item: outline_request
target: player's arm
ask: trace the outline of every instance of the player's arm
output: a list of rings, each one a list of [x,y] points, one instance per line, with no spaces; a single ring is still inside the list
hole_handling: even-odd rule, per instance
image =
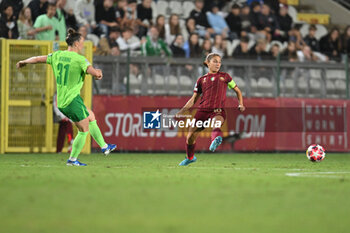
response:
[[[228,84],[228,88],[233,89],[236,93],[238,101],[239,103],[238,108],[242,113],[245,109],[245,107],[243,103],[243,98],[242,93],[241,91],[231,77],[230,80],[227,84]]]
[[[184,113],[185,112],[192,108],[198,100],[200,98],[200,94],[199,94],[196,92],[195,91],[192,97],[191,97],[185,105],[176,115],[179,116],[183,115]]]
[[[96,69],[92,66],[91,65],[89,66],[88,67],[86,71],[89,75],[90,74],[95,77],[96,80],[101,80],[103,76],[102,71],[101,69]]]
[[[232,89],[236,92],[237,98],[239,103],[238,108],[241,112],[245,111],[245,107],[243,103],[243,98],[241,90],[239,89],[237,85]]]
[[[16,66],[18,69],[23,67],[28,64],[45,63],[46,63],[47,59],[47,58],[46,54],[45,56],[39,56],[31,57],[25,60],[19,61],[16,65]]]

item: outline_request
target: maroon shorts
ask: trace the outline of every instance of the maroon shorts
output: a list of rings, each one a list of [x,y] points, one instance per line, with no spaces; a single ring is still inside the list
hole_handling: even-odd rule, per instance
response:
[[[225,110],[220,108],[221,109],[204,110],[198,109],[194,117],[196,120],[197,121],[206,121],[206,120],[214,118],[216,116],[222,116],[224,118],[224,122],[226,118],[226,114]]]

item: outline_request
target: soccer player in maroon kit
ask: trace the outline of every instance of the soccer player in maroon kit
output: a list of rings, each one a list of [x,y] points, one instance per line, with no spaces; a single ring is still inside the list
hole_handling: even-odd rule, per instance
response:
[[[210,71],[207,74],[199,78],[196,83],[193,96],[177,114],[177,116],[181,116],[186,111],[193,107],[201,96],[201,100],[198,109],[194,117],[196,122],[201,121],[203,122],[209,119],[221,122],[220,127],[214,128],[211,134],[211,140],[210,151],[214,152],[218,146],[222,143],[222,132],[220,128],[223,124],[226,118],[226,114],[224,109],[225,105],[227,87],[233,89],[236,93],[239,102],[238,109],[242,112],[245,110],[242,94],[230,75],[224,72],[220,72],[221,62],[221,58],[219,54],[213,53],[209,53],[204,63]],[[197,159],[194,155],[196,140],[199,134],[204,128],[202,127],[199,128],[195,126],[190,128],[186,140],[186,149],[187,157],[178,165],[185,166],[196,161]]]

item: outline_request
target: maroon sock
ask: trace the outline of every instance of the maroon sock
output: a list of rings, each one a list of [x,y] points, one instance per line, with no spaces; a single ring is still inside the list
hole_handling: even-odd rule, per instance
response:
[[[195,146],[197,144],[194,144],[190,145],[186,144],[186,148],[187,158],[191,160],[192,160],[194,156]]]
[[[71,143],[71,141],[73,138],[73,133],[72,124],[69,122],[68,122],[66,131],[67,133],[68,143]]]
[[[56,152],[56,153],[60,153],[61,152],[64,145],[66,132],[67,126],[65,122],[64,121],[60,121],[59,123],[59,127],[57,139]]]
[[[221,136],[222,138],[222,132],[220,128],[217,128],[213,129],[213,130],[211,134],[211,141],[213,141],[216,137]]]

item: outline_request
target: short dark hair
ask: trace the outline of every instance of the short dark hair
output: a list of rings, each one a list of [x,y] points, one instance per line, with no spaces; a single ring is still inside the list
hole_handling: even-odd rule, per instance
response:
[[[67,32],[66,42],[68,45],[69,46],[73,46],[74,42],[79,41],[81,37],[81,34],[75,31],[74,29],[70,28],[69,28]]]
[[[309,30],[317,30],[316,26],[312,24],[312,25],[309,26]]]

